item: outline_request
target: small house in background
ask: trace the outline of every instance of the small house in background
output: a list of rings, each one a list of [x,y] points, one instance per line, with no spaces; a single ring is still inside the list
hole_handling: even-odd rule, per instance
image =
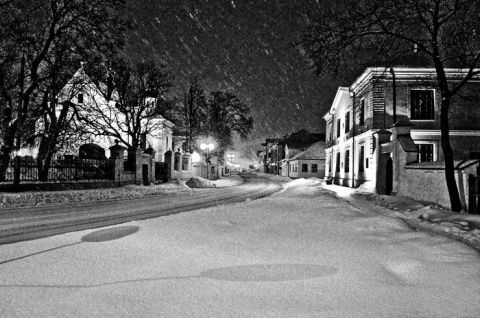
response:
[[[299,153],[288,159],[285,159],[288,169],[287,176],[293,178],[309,178],[311,177],[324,178],[325,174],[325,141],[318,141],[309,146],[306,150]]]
[[[304,129],[302,129],[294,133],[289,134],[280,139],[266,139],[266,142],[262,144],[266,149],[260,153],[263,155],[263,164],[261,170],[263,172],[285,176],[302,177],[316,176],[323,175],[324,167],[324,161],[325,157],[324,152],[320,154],[314,155],[313,153],[317,151],[319,147],[325,149],[325,134],[317,133],[311,133]],[[301,153],[304,154],[302,166],[298,169],[308,169],[306,174],[298,173],[296,166],[291,166],[290,160],[295,157],[297,165]],[[317,142],[321,142],[307,152],[305,151]]]

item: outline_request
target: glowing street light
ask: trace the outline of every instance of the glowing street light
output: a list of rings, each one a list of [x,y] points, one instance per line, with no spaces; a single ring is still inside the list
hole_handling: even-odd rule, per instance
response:
[[[203,143],[200,145],[200,149],[202,150],[206,150],[207,154],[206,156],[207,168],[207,179],[209,179],[209,161],[210,153],[214,148],[214,144],[212,143]]]
[[[235,158],[235,154],[227,154],[227,159],[229,163],[229,167],[228,168],[231,176],[231,170],[230,166],[232,165],[231,163],[234,159]]]

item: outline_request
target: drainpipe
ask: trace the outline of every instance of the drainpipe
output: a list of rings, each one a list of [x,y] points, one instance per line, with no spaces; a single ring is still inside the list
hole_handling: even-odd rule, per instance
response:
[[[395,73],[393,68],[391,67],[389,70],[392,75],[393,95],[393,125],[397,124],[396,123],[396,78]]]
[[[331,144],[332,142],[331,151],[331,156],[330,167],[331,175],[328,176],[332,177],[332,182],[333,184],[334,173],[333,166],[334,154],[333,156],[334,134],[334,117],[332,113],[331,133]]]
[[[351,90],[350,95],[352,99],[352,108],[353,122],[352,131],[353,129],[352,136],[352,182],[351,187],[354,188],[355,182],[355,127],[356,120],[355,115],[355,93]]]

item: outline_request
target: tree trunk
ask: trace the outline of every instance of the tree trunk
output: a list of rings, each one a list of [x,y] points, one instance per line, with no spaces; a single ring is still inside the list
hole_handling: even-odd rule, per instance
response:
[[[6,178],[6,172],[8,168],[10,161],[12,151],[13,153],[16,131],[17,123],[8,124],[12,121],[11,111],[11,107],[9,110],[5,110],[4,118],[7,125],[5,128],[3,139],[1,143],[0,150],[0,182],[4,182]]]
[[[460,212],[462,208],[460,197],[455,177],[453,151],[451,147],[449,136],[449,123],[448,116],[451,99],[447,97],[443,97],[442,101],[440,118],[441,124],[441,142],[445,160],[445,172],[446,182],[450,199],[451,206],[451,210],[455,212]]]

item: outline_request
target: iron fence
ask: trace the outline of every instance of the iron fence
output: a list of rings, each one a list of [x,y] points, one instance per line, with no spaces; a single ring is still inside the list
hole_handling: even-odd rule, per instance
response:
[[[107,159],[82,159],[72,156],[60,156],[53,160],[48,171],[47,181],[75,181],[84,180],[113,179],[113,171]],[[5,182],[13,182],[15,173],[15,169],[18,169],[21,182],[30,181],[40,181],[38,167],[36,159],[29,156],[17,157],[10,161],[5,173]],[[5,170],[0,165],[0,171]]]

